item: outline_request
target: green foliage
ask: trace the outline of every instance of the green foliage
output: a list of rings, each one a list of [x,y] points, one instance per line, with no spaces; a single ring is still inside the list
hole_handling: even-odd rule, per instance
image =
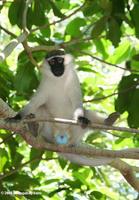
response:
[[[20,54],[18,58],[18,63],[15,79],[15,84],[14,82],[15,88],[17,91],[19,95],[30,96],[32,93],[33,89],[37,87],[38,83],[37,75],[36,74],[33,64],[29,61],[28,61],[27,57],[24,52]]]
[[[31,170],[35,170],[38,166],[40,161],[41,161],[41,156],[42,158],[43,151],[39,151],[36,149],[32,148],[30,154],[30,160],[34,161],[30,163],[30,166]],[[36,156],[37,158],[35,161]]]
[[[93,38],[97,38],[105,29],[106,24],[107,20],[107,18],[105,17],[103,17],[97,21],[93,28],[92,33],[91,33]]]
[[[0,148],[0,173],[2,173],[5,165],[8,160],[8,155],[5,149]]]
[[[72,36],[73,37],[77,37],[81,35],[81,31],[80,28],[86,25],[86,23],[84,19],[82,18],[78,18],[80,17],[77,18],[73,20],[67,25],[66,30],[66,34],[68,34]]]
[[[111,40],[111,41],[115,47],[118,46],[119,42],[120,42],[121,32],[120,27],[117,20],[114,18],[110,18],[108,22],[108,27],[107,38]]]
[[[128,123],[130,127],[137,128],[139,127],[139,114],[138,116],[139,111],[138,107],[139,93],[138,85],[139,75],[135,74],[134,74],[127,76],[123,77],[119,84],[118,88],[118,92],[119,94],[115,104],[116,108],[117,111],[121,113],[125,112],[126,110],[128,113]]]
[[[133,8],[131,12],[131,18],[135,27],[135,32],[137,37],[139,38],[139,28],[138,24],[139,10],[139,3],[136,3]]]
[[[8,15],[10,22],[12,25],[16,25],[17,24],[21,29],[22,27],[22,18],[23,12],[25,5],[25,1],[23,0],[16,0],[10,5]]]
[[[11,71],[10,69],[9,71],[8,64],[7,66],[6,62],[2,62],[4,63],[0,63],[0,98],[4,99],[2,100],[7,100],[8,95],[9,97],[10,91],[11,90],[13,89],[13,75]]]
[[[115,110],[121,113],[120,119],[117,125],[129,125],[130,127],[139,128],[139,91],[138,87],[139,77],[139,39],[139,2],[126,0],[88,0],[84,1],[80,0],[32,0],[27,13],[27,28],[31,31],[27,39],[28,45],[32,47],[41,45],[41,48],[46,47],[46,50],[36,50],[32,52],[33,58],[40,64],[50,48],[59,46],[64,47],[68,53],[72,53],[75,57],[77,69],[81,84],[85,106],[90,109],[98,110],[106,116]],[[0,176],[0,199],[41,199],[51,199],[55,200],[64,199],[71,200],[76,199],[107,200],[116,200],[137,199],[137,194],[125,181],[110,168],[106,167],[98,168],[82,167],[76,164],[69,163],[52,152],[45,152],[32,148],[22,139],[20,135],[15,134],[11,137],[10,132],[0,129]],[[27,54],[20,44],[5,61],[0,63],[0,97],[10,104],[15,110],[19,110],[30,98],[34,91],[38,87],[40,76],[38,70],[31,62]],[[85,141],[97,148],[118,149],[129,147],[133,148],[139,146],[139,136],[131,133],[110,131],[112,133],[107,133],[98,131],[94,131]],[[26,0],[15,0],[13,1],[0,1],[0,8],[1,14],[0,18],[2,26],[16,35],[20,35],[23,27],[23,16]],[[2,50],[10,42],[13,36],[8,34],[0,27],[0,44]],[[2,195],[1,191],[10,192],[38,192],[40,193],[17,195],[19,194],[7,195]],[[113,66],[107,65],[106,62],[122,66],[125,70],[119,69]],[[118,96],[113,94],[118,92]],[[96,101],[92,101],[95,97]],[[84,6],[80,8],[84,3]],[[35,31],[31,30],[38,29]]]

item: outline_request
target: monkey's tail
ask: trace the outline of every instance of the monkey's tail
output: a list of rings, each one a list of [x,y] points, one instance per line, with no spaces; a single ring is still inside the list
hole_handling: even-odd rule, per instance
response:
[[[59,153],[61,157],[62,156],[65,159],[67,159],[72,162],[75,163],[80,164],[78,165],[93,166],[91,167],[97,166],[110,164],[114,159],[113,158],[103,157],[92,157],[94,158],[90,157],[81,155],[66,153]]]

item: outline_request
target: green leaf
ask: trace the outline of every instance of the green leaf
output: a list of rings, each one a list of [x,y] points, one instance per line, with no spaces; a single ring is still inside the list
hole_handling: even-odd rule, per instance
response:
[[[15,174],[12,176],[11,174],[12,178],[11,181],[15,183],[14,184],[11,188],[13,189],[11,190],[17,190],[21,191],[28,190],[30,187],[37,186],[40,184],[38,180],[36,179],[38,178],[33,178],[26,174]],[[9,178],[8,176],[8,181],[10,181]]]
[[[106,49],[107,45],[106,47],[106,41],[103,39],[101,39],[97,40],[99,39],[94,39],[93,41],[96,47],[97,51],[98,52],[102,54],[104,59],[106,59],[108,56],[108,52],[107,54]]]
[[[61,1],[57,0],[56,1],[56,5],[57,5],[59,9],[69,9],[70,5],[70,1],[68,0],[59,0]]]
[[[35,26],[40,26],[46,23],[44,22],[46,21],[45,18],[46,18],[45,13],[45,8],[43,3],[39,0],[35,0],[34,5],[32,7],[32,14],[31,18],[32,20],[32,24],[37,25]]]
[[[117,1],[119,0],[112,0],[112,10],[111,15],[115,17],[117,22],[119,25],[120,26],[121,26],[121,22],[122,23],[125,10],[125,1],[123,0]]]
[[[0,173],[3,172],[3,169],[8,160],[8,155],[6,150],[1,148],[0,149]]]
[[[30,163],[30,166],[32,170],[35,170],[38,166],[41,160],[42,156],[42,155],[44,151],[41,151],[37,149],[33,148],[31,148],[30,155],[30,160],[37,158],[39,158]]]
[[[86,23],[85,19],[78,17],[74,19],[67,25],[66,30],[65,32],[73,37],[77,37],[77,36],[81,35],[81,31],[80,28],[85,26],[86,24]]]
[[[20,165],[22,160],[24,157],[23,155],[17,152],[16,152],[14,156],[14,159],[12,161],[12,166],[16,167]]]
[[[118,23],[115,18],[113,18],[111,17],[108,22],[108,25],[107,38],[111,40],[112,43],[115,47],[118,46],[119,42],[120,42],[121,32],[120,27]]]
[[[51,0],[49,0],[49,4],[50,4],[55,15],[56,16],[60,18],[66,17],[65,16],[65,15],[61,13],[60,9],[59,9],[55,3]]]
[[[50,38],[51,32],[50,26],[49,26],[45,29],[41,29],[40,31],[44,39],[45,38]],[[45,17],[45,24],[49,24],[48,18]]]
[[[124,6],[125,2],[124,0],[117,1],[119,0],[112,0],[112,13],[116,14],[117,13],[124,13],[124,9],[125,7],[124,8],[125,4]]]
[[[67,161],[63,159],[60,157],[59,156],[58,161],[62,169],[64,169],[66,167],[67,163]]]
[[[103,17],[97,21],[94,26],[92,30],[91,34],[93,38],[97,38],[105,29],[107,18],[105,17]]]
[[[139,37],[139,20],[138,22],[139,16],[139,3],[136,3],[131,11],[131,17],[135,27],[135,32],[138,39]]]
[[[91,169],[83,168],[85,169],[81,169],[80,173],[79,171],[74,171],[73,174],[74,178],[80,181],[81,183],[86,185],[86,186],[90,183],[87,182],[87,178],[89,175],[91,171],[89,170]]]
[[[131,103],[130,104],[128,108],[128,112],[129,116],[128,114],[128,120],[127,118],[128,122],[128,125],[132,128],[138,128],[139,126],[139,108],[138,104],[139,100],[139,89],[136,89],[133,94]]]
[[[36,73],[34,67],[32,63],[28,61],[26,56],[23,51],[19,56],[18,59],[18,66],[15,78],[15,87],[17,91],[20,95],[30,96],[32,93],[33,89],[37,87],[38,85],[38,81]]]
[[[138,87],[139,75],[135,74],[134,74],[127,76],[123,77],[119,84],[118,89],[118,93],[119,91],[118,97],[116,100],[115,105],[116,111],[122,113],[125,111],[129,112],[128,113],[128,125],[133,128],[138,128],[139,126],[139,108],[138,104],[139,100],[139,91]]]
[[[99,13],[97,12],[101,11],[101,9],[99,3],[96,1],[94,1],[86,0],[86,3],[83,9],[83,12],[84,16],[88,17],[86,16],[92,16],[94,14]]]
[[[25,5],[25,1],[21,0],[15,0],[10,6],[9,8],[8,15],[10,22],[12,25],[18,25],[21,29],[22,27],[22,20],[23,12]]]
[[[131,74],[133,75],[125,76],[123,77],[118,86],[118,97],[115,102],[115,107],[116,111],[119,111],[117,112],[123,113],[124,111],[128,111],[128,109],[129,107],[132,102],[132,98],[136,89],[137,80],[139,80],[139,75],[135,74]]]
[[[0,63],[0,98],[3,98],[1,99],[6,100],[9,95],[11,89],[13,89],[13,75],[12,71],[10,71],[6,63],[7,62],[2,62],[4,63]]]
[[[116,49],[113,55],[111,55],[109,59],[107,61],[112,63],[116,63],[116,64],[124,62],[126,60],[132,59],[131,58],[132,56],[135,51],[133,47],[132,47],[130,42],[128,41],[124,41],[120,43],[120,44]]]
[[[106,196],[100,192],[98,191],[94,191],[89,194],[90,200],[97,199],[102,200],[106,200]]]

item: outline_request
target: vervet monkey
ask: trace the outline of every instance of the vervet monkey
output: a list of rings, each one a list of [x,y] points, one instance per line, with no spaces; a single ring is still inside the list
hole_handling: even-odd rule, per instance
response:
[[[81,90],[79,81],[75,70],[73,57],[69,54],[67,54],[62,50],[56,50],[47,54],[42,64],[41,72],[42,74],[42,79],[38,88],[36,92],[29,102],[13,119],[18,120],[23,119],[30,114],[34,114],[36,118],[40,118],[47,119],[54,118],[73,119],[80,123],[80,126],[65,124],[45,122],[39,122],[38,130],[34,130],[32,125],[30,123],[29,126],[30,130],[33,131],[35,136],[42,136],[47,142],[54,143],[60,145],[68,145],[75,146],[80,144],[84,136],[88,129],[87,125],[92,123],[103,124],[107,124],[111,125],[117,118],[117,115],[111,115],[106,119],[99,117],[97,113],[90,110],[85,110],[83,107]],[[89,158],[85,156],[75,155],[66,153],[64,154],[60,154],[72,161],[80,164],[93,166],[103,164],[107,164],[112,159],[108,158]]]

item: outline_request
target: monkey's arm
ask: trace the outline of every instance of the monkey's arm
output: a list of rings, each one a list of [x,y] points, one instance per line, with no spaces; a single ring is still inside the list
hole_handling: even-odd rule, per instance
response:
[[[28,104],[20,111],[19,112],[14,118],[13,116],[13,119],[18,120],[19,120],[30,114],[35,114],[36,110],[41,106],[45,104],[46,104],[47,100],[47,90],[45,86],[46,85],[41,84],[34,95],[33,96]]]
[[[83,117],[84,115],[84,113],[82,101],[82,96],[81,92],[80,85],[77,75],[75,71],[73,71],[72,76],[67,78],[69,79],[67,80],[69,83],[67,87],[68,95],[72,105],[73,113],[73,118],[76,120],[78,120],[78,117],[81,116]]]

